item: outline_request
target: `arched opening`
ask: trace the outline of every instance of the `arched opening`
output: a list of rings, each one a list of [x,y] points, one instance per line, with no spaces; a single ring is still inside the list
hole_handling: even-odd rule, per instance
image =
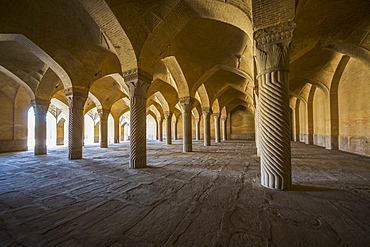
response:
[[[46,118],[46,142],[47,148],[49,148],[57,146],[57,120],[54,115],[48,112],[47,111]],[[32,150],[34,149],[35,141],[35,118],[34,111],[33,107],[30,107],[27,114],[27,127],[28,131],[27,136],[27,142],[28,150]],[[62,142],[66,143],[65,141]]]
[[[61,117],[57,123],[57,131],[56,138],[57,136],[56,145],[65,145],[66,143],[65,137],[67,132],[65,131],[66,121],[64,117]]]
[[[34,149],[35,141],[35,120],[34,111],[33,107],[30,107],[27,114],[27,120],[28,118],[27,125],[28,132],[27,137],[27,144],[28,150],[32,150]]]
[[[109,113],[108,122],[108,143],[114,143],[114,119],[112,115],[110,114]]]
[[[147,135],[147,140],[155,140],[156,138],[156,121],[149,113],[146,118],[147,124],[147,131],[146,129]]]
[[[94,142],[94,121],[90,115],[89,114],[85,114],[84,119],[84,143],[87,144],[93,144]]]

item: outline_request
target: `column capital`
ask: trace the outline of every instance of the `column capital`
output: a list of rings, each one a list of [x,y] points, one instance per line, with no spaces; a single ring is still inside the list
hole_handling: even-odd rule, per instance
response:
[[[220,120],[221,118],[221,121],[226,122],[227,121],[227,117],[221,116]]]
[[[65,90],[65,94],[70,108],[79,109],[83,109],[84,107],[85,102],[88,97],[88,92],[84,90],[78,89],[70,88]]]
[[[108,109],[98,108],[97,111],[101,119],[103,119],[101,118],[107,119],[110,113],[110,109]]]
[[[172,117],[173,113],[169,111],[165,111],[164,113],[164,117],[167,121],[167,119],[172,119]]]
[[[130,95],[132,97],[141,97],[146,98],[147,91],[150,85],[152,80],[152,76],[148,73],[145,71],[141,69],[135,68],[136,69],[128,70],[123,72],[123,77],[127,86],[128,86]]]
[[[37,99],[33,99],[35,100],[31,100],[31,105],[33,106],[35,114],[38,115],[45,115],[47,113],[50,103],[50,101],[49,100]]]
[[[219,119],[221,115],[220,113],[213,113],[213,115],[215,119]]]
[[[180,104],[182,109],[181,108],[182,112],[184,112],[191,111],[193,107],[194,101],[194,99],[192,97],[188,96],[187,97],[183,97],[179,99]]]
[[[210,107],[202,107],[202,111],[203,115],[208,115],[212,114],[212,108]]]
[[[277,25],[258,30],[254,32],[255,53],[254,56],[257,64],[257,68],[258,76],[267,73],[275,71],[288,71],[289,65],[289,54],[288,54],[290,43],[292,39],[294,30],[297,25],[292,21],[289,22],[281,23]]]
[[[257,48],[258,49],[264,50],[265,47],[273,44],[282,43],[290,43],[292,39],[293,35],[293,32],[296,26],[295,22],[294,21],[290,21],[288,22],[280,23],[276,25],[261,29],[258,30],[253,33],[253,37]]]

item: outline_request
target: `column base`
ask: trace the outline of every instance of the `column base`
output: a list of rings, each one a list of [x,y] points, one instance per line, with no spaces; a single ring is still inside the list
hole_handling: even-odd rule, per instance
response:
[[[134,161],[130,161],[129,168],[132,169],[146,168],[147,167],[146,162]]]

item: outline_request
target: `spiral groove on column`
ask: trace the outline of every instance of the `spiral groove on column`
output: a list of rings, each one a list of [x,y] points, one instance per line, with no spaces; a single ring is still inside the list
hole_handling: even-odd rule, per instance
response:
[[[82,159],[82,150],[83,140],[82,136],[83,130],[83,107],[85,102],[87,98],[87,92],[77,91],[79,90],[73,91],[70,89],[65,92],[69,105],[69,142],[68,159]]]
[[[217,113],[212,114],[214,115],[215,129],[215,142],[218,143],[220,142],[220,115],[221,114]]]
[[[165,112],[166,126],[166,144],[168,145],[172,144],[172,126],[171,128],[172,120],[172,113],[170,112]]]
[[[210,119],[211,109],[209,107],[206,107],[202,108],[204,123],[204,146],[209,146],[211,145],[210,134]]]
[[[159,118],[158,121],[158,139],[161,143],[163,140],[163,122],[162,118]]]
[[[69,159],[81,159],[82,157],[82,125],[83,109],[75,108],[71,107],[69,110],[69,153],[68,155]]]
[[[295,26],[295,22],[289,21],[255,31],[254,33],[255,47],[255,57],[257,66],[259,87],[258,108],[257,110],[259,127],[258,135],[259,143],[258,147],[261,159],[261,184],[267,188],[286,190],[291,188],[291,172],[290,125],[290,117],[288,81],[289,55],[289,48]]]
[[[141,168],[146,167],[146,124],[146,98],[139,96],[132,96],[130,100],[131,105],[130,128],[130,168]]]
[[[191,111],[193,107],[194,100],[190,97],[183,97],[185,98],[180,98],[180,103],[182,108],[183,128],[183,152],[191,152],[192,150],[192,125],[191,118],[192,116]]]
[[[108,146],[108,118],[110,110],[108,109],[98,109],[98,111],[100,118],[100,147],[103,148],[107,148]]]

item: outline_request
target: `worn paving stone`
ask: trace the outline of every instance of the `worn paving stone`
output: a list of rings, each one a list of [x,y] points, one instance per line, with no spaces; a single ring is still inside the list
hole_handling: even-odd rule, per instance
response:
[[[31,151],[0,154],[0,246],[194,246],[366,246],[370,240],[370,158],[298,143],[292,143],[293,188],[290,192],[265,189],[260,183],[259,162],[253,142],[245,141],[228,141],[204,147],[202,142],[194,142],[194,152],[183,154],[181,141],[174,141],[173,145],[156,142],[148,142],[148,169],[128,169],[129,143],[111,144],[109,148],[101,149],[96,145],[85,146],[82,160],[67,160],[67,147],[60,147],[49,150],[48,155],[34,156]]]

